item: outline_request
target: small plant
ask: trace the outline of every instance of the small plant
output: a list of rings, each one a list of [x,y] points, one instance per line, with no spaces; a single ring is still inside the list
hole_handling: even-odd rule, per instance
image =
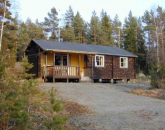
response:
[[[63,129],[63,125],[66,123],[67,119],[66,117],[63,117],[57,114],[59,113],[56,112],[59,112],[63,110],[62,106],[61,105],[61,101],[56,99],[55,96],[56,98],[56,90],[55,90],[52,88],[49,92],[50,97],[50,101],[51,107],[50,106],[51,117],[46,120],[45,123],[44,123],[47,128],[47,129],[54,130],[61,130]]]

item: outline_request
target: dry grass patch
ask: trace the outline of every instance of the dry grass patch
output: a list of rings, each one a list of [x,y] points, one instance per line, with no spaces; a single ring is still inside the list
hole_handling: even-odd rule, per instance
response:
[[[138,89],[134,90],[128,93],[134,93],[132,94],[140,95],[148,97],[156,98],[161,99],[165,99],[165,90],[163,89],[147,89],[149,90],[141,89]]]
[[[89,107],[79,104],[75,102],[67,101],[63,101],[62,103],[66,112],[67,112],[70,117],[77,116],[79,116],[83,114],[89,114],[93,112],[89,109]]]

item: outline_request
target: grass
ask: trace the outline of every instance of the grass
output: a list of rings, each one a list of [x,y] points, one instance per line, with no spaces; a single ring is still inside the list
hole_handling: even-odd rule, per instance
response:
[[[165,100],[165,90],[163,89],[138,89],[128,92],[130,93],[143,96],[150,97],[154,98],[163,99]]]
[[[148,76],[149,77],[145,76],[147,77],[142,77],[136,76],[136,80],[138,81],[147,82],[151,82],[151,78]]]

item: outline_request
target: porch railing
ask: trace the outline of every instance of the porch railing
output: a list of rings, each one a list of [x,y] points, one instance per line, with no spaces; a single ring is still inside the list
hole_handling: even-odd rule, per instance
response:
[[[48,66],[43,68],[44,70],[43,69],[44,75],[44,77],[52,77],[54,76],[54,78],[67,78],[71,77],[75,78],[73,77],[77,78],[80,77],[80,67],[78,66]],[[53,73],[54,71],[54,74]]]

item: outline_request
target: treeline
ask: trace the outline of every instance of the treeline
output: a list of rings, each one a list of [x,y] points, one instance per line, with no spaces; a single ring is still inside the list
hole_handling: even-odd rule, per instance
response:
[[[154,70],[154,73],[159,72],[161,66],[164,66],[165,60],[165,19],[165,12],[163,8],[159,6],[157,8],[155,11],[151,10],[146,10],[143,16],[139,17],[133,16],[131,10],[128,15],[125,19],[124,24],[120,21],[117,14],[113,19],[108,15],[106,11],[102,10],[99,16],[94,10],[92,13],[91,20],[88,22],[84,21],[79,12],[74,13],[71,5],[66,11],[64,18],[60,22],[64,24],[59,28],[59,19],[57,10],[53,7],[45,18],[43,22],[38,22],[38,20],[34,23],[28,18],[26,22],[19,20],[17,15],[12,19],[10,10],[6,10],[6,16],[7,22],[4,22],[4,28],[2,42],[2,52],[9,54],[12,57],[16,57],[9,61],[14,63],[14,60],[20,60],[24,53],[24,51],[30,40],[31,39],[48,39],[54,41],[72,42],[85,44],[84,43],[97,45],[116,46],[138,55],[136,62],[136,68],[137,72],[142,71],[146,74],[151,74],[151,70]],[[11,2],[7,1],[7,9],[10,7],[10,3]],[[1,0],[1,5],[3,5],[4,0]],[[3,14],[3,9],[0,14]]]

